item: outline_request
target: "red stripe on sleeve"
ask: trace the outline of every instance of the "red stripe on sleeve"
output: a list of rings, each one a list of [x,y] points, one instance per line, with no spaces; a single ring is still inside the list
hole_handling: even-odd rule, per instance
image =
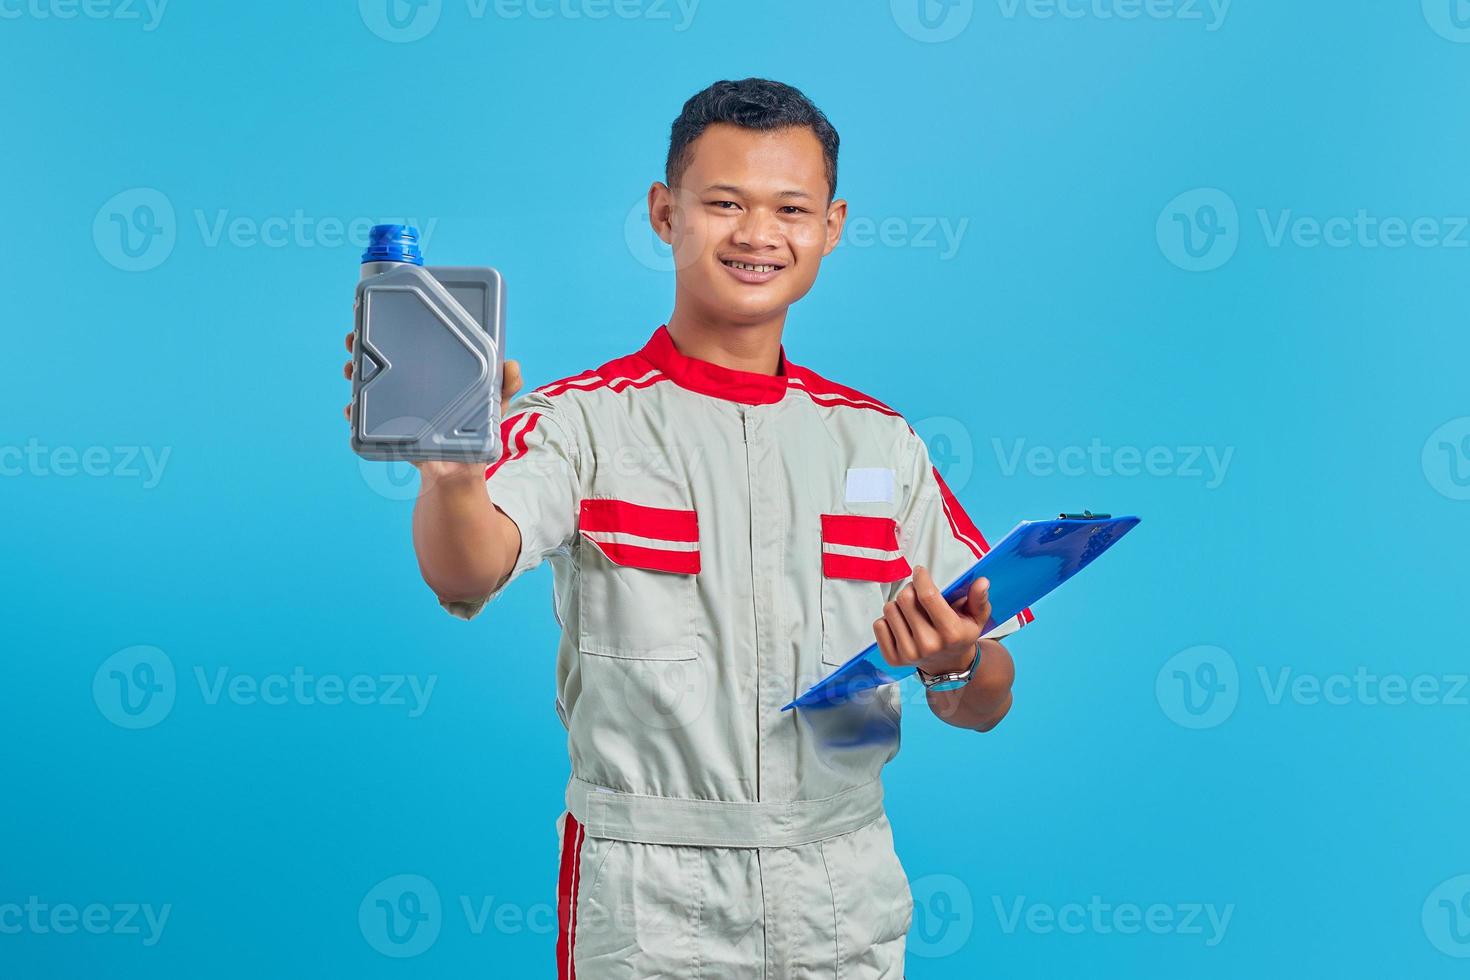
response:
[[[488,466],[485,472],[485,479],[489,480],[503,464],[526,454],[527,448],[527,436],[536,426],[542,413],[533,412],[529,414],[529,421],[516,437],[514,446],[509,445],[510,433],[518,421],[528,413],[521,412],[504,419],[500,426],[501,458]]]
[[[939,488],[945,512],[955,537],[967,545],[977,559],[983,556],[989,549],[984,537],[966,513],[936,468],[931,466],[931,470]]]

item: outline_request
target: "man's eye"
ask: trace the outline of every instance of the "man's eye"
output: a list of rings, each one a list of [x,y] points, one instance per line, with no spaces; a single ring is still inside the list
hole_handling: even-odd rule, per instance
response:
[[[709,203],[718,208],[727,210],[739,207],[735,202],[726,200],[724,201],[714,201]]]
[[[798,206],[789,205],[784,207],[780,210],[785,213],[800,214],[808,213],[807,210]]]

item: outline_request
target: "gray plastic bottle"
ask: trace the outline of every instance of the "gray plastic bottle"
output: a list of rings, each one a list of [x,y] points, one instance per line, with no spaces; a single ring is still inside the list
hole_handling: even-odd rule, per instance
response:
[[[369,460],[493,462],[501,453],[499,433],[504,341],[504,288],[500,273],[489,267],[424,267],[416,228],[403,225],[373,226],[356,293],[351,445],[354,451]]]

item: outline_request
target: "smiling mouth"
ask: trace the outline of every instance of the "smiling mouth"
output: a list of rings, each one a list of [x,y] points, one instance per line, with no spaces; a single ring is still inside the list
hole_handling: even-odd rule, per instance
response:
[[[735,280],[747,285],[763,285],[770,282],[786,267],[778,263],[760,263],[731,259],[720,259],[721,263]]]
[[[765,273],[778,271],[785,267],[778,264],[755,264],[731,260],[721,260],[723,264],[730,268],[748,272]]]

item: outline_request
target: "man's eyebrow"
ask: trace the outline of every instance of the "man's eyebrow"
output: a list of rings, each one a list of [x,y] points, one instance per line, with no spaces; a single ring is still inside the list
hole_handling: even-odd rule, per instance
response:
[[[739,196],[746,193],[744,189],[736,185],[722,184],[713,184],[705,187],[705,193],[719,191],[733,194]],[[779,192],[776,196],[780,198],[797,198],[808,199],[813,196],[809,192],[798,189],[790,189]]]

